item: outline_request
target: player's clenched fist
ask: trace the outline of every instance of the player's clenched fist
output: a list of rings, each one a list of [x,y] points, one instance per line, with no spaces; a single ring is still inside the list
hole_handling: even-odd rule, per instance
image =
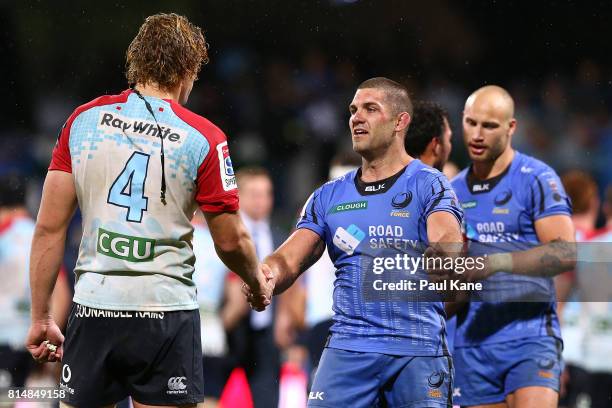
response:
[[[28,333],[26,341],[26,347],[32,356],[36,361],[41,363],[48,362],[61,361],[63,354],[63,347],[64,337],[59,328],[52,318],[48,318],[43,320],[33,320]]]
[[[276,281],[275,277],[269,266],[265,264],[260,264],[257,271],[255,278],[251,284],[242,283],[242,291],[251,307],[253,309],[257,311],[263,311],[270,304]]]

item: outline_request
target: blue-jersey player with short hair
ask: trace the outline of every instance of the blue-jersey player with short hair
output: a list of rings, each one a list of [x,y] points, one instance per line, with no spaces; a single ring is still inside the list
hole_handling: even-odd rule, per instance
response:
[[[486,86],[473,93],[466,101],[463,119],[464,140],[473,163],[452,180],[452,185],[464,211],[464,230],[473,256],[489,254],[485,269],[467,271],[465,278],[470,281],[481,279],[485,288],[479,293],[472,293],[471,302],[459,311],[453,356],[456,364],[455,402],[463,406],[525,408],[529,407],[550,408],[557,406],[560,376],[562,365],[560,358],[562,343],[555,305],[555,294],[552,276],[573,267],[575,261],[574,232],[570,217],[571,205],[556,173],[543,162],[513,150],[510,141],[516,127],[513,99],[504,89],[496,86]]]
[[[428,279],[424,272],[397,274],[398,270],[406,270],[402,255],[420,256],[419,243],[430,246],[440,242],[461,243],[460,225],[462,213],[448,181],[440,172],[409,156],[404,147],[405,132],[409,125],[412,106],[406,87],[385,78],[373,78],[360,85],[350,105],[350,126],[354,150],[362,156],[361,168],[329,182],[316,190],[306,202],[296,230],[283,245],[264,261],[273,276],[277,295],[289,287],[299,275],[318,259],[326,247],[336,269],[333,304],[334,322],[309,395],[308,407],[371,407],[381,405],[396,407],[451,407],[453,370],[445,339],[445,312],[441,301],[421,301],[406,294],[397,277]]]

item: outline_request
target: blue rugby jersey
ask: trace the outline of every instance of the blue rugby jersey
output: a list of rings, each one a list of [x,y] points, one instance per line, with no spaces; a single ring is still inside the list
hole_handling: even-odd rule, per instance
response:
[[[361,170],[356,170],[325,184],[314,192],[305,205],[297,227],[310,229],[319,235],[326,243],[329,255],[336,269],[333,303],[334,321],[328,346],[348,350],[410,356],[437,356],[447,354],[445,335],[445,314],[442,301],[419,301],[416,295],[405,297],[383,290],[379,291],[372,288],[375,281],[393,281],[398,275],[391,270],[375,273],[373,266],[379,260],[392,259],[397,255],[409,254],[418,258],[427,244],[427,217],[435,211],[448,211],[461,222],[462,212],[448,181],[440,172],[414,160],[394,176],[371,183],[363,183],[360,178]],[[405,275],[407,279],[428,278],[421,268],[413,275]]]
[[[535,221],[548,216],[561,214],[571,215],[571,204],[555,171],[543,162],[515,151],[515,156],[509,167],[500,175],[487,180],[477,180],[470,171],[471,167],[463,170],[453,179],[451,184],[457,195],[464,211],[464,231],[470,245],[470,255],[482,255],[486,253],[509,252],[525,250],[540,244],[536,234]],[[515,339],[539,336],[561,337],[556,310],[554,283],[552,278],[522,276],[500,272],[483,281],[484,289],[480,294],[474,294],[468,308],[458,315],[455,347],[504,342]],[[534,299],[539,301],[517,302],[517,299]]]

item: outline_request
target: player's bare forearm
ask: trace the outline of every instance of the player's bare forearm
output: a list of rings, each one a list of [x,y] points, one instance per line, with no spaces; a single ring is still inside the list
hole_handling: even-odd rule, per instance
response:
[[[65,240],[65,231],[59,232],[48,231],[37,225],[34,233],[30,258],[30,281],[32,300],[32,320],[39,320],[47,319],[50,315],[50,300],[62,262],[64,252]]]
[[[250,286],[256,283],[256,276],[258,264],[255,247],[253,242],[238,214],[234,212],[227,212],[225,213],[204,213],[215,247],[218,256],[227,267],[241,277],[243,281]]]
[[[564,272],[575,268],[577,256],[573,225],[569,216],[563,215],[555,215],[538,220],[535,224],[537,235],[542,245],[528,250],[502,254],[496,254],[489,256],[488,263],[492,272],[504,271],[522,275],[546,277],[552,277]]]
[[[276,295],[281,293],[291,286],[299,276],[319,259],[325,249],[325,242],[315,233],[307,229],[298,229],[278,249],[264,260],[264,263],[268,265],[272,271],[276,279],[274,293]]]
[[[510,253],[512,254],[498,254],[490,256],[490,263],[494,271],[500,271],[505,269],[505,262],[510,262],[511,267],[506,269],[515,274],[544,277],[552,277],[564,272],[574,269],[576,265],[576,246],[575,242],[569,242],[559,239],[529,250]],[[510,255],[511,259],[505,258],[504,260],[504,255]]]
[[[76,192],[71,174],[59,171],[50,171],[47,176],[44,185],[42,198],[33,238],[30,259],[30,281],[32,301],[32,307],[31,312],[33,321],[48,319],[50,315],[50,300],[61,265],[64,253],[66,234],[69,223],[76,208]]]
[[[219,257],[228,268],[240,276],[244,282],[251,286],[256,280],[255,276],[257,269],[258,262],[254,245],[250,237],[246,236],[239,240],[235,248],[229,250],[223,249],[219,246],[215,245],[216,250]]]

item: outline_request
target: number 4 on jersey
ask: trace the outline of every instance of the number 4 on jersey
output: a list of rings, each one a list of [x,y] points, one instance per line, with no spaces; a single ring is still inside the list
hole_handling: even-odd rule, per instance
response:
[[[149,155],[138,152],[134,152],[126,164],[123,170],[115,180],[112,185],[109,192],[107,202],[114,205],[128,209],[126,220],[132,222],[141,222],[143,214],[147,209],[148,198],[144,194],[144,184],[146,180],[148,167]]]

